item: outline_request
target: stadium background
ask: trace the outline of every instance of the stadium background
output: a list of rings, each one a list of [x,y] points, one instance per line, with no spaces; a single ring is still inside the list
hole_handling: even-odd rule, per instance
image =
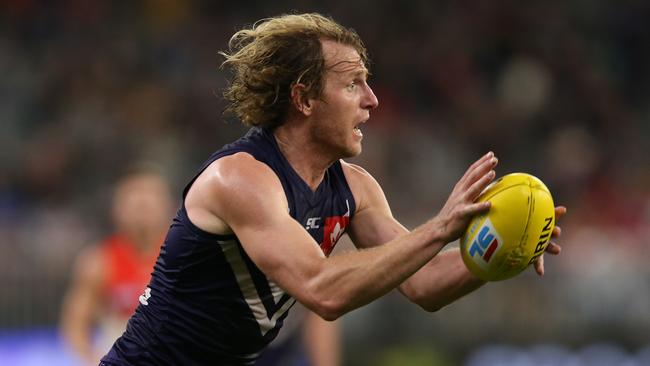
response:
[[[530,271],[510,281],[491,284],[437,313],[424,313],[395,293],[343,317],[346,365],[558,365],[650,365],[650,268],[647,257],[650,246],[650,52],[650,3],[639,1],[411,1],[259,1],[249,2],[157,0],[114,2],[6,0],[0,3],[0,147],[0,364],[7,365],[69,364],[71,360],[56,336],[56,323],[73,256],[109,230],[106,210],[111,183],[126,163],[146,158],[162,164],[178,191],[210,152],[241,134],[245,128],[222,117],[223,103],[219,97],[228,73],[217,69],[222,59],[217,55],[235,30],[260,18],[291,11],[320,11],[357,30],[365,41],[373,61],[371,83],[381,103],[365,127],[364,153],[354,161],[366,167],[382,184],[396,216],[411,227],[435,213],[468,163],[490,148],[500,156],[499,175],[521,170],[543,178],[559,202],[570,208],[563,221],[563,256],[547,260],[547,275],[541,280]]]

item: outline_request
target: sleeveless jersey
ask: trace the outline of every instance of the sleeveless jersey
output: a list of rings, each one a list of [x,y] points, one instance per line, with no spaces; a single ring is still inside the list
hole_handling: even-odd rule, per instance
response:
[[[317,190],[313,192],[294,170],[282,154],[271,132],[265,129],[252,128],[245,136],[212,154],[183,191],[183,203],[172,223],[154,268],[149,286],[140,298],[140,304],[128,324],[126,332],[115,343],[109,352],[102,360],[103,365],[252,365],[263,348],[275,338],[289,309],[296,301],[267,278],[248,256],[235,235],[217,235],[206,232],[197,227],[189,220],[184,204],[184,199],[190,187],[201,172],[217,159],[240,152],[246,152],[273,170],[280,180],[288,202],[290,215],[301,224],[328,255],[348,226],[355,211],[355,203],[339,160],[330,166]],[[277,245],[269,241],[268,246]]]

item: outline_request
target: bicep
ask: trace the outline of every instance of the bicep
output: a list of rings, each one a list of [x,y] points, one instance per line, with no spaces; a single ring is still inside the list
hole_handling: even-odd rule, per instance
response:
[[[367,209],[355,215],[351,223],[351,228],[349,234],[352,241],[357,248],[369,248],[381,245],[409,232],[404,226],[400,223],[388,212],[379,208]]]
[[[267,211],[263,210],[255,210],[255,219],[249,220],[233,220],[229,222],[247,254],[263,273],[285,290],[295,296],[299,292],[299,286],[307,280],[315,275],[319,264],[325,257],[315,240],[308,234],[300,224],[287,214],[280,212]]]
[[[368,248],[377,246],[388,242],[401,235],[408,233],[408,230],[400,223],[393,216],[388,202],[382,189],[376,180],[368,173],[360,167],[350,164],[346,164],[346,177],[357,203],[357,209],[351,223],[349,234],[356,247],[361,248]]]
[[[221,166],[216,167],[217,171],[210,183],[211,197],[205,201],[214,206],[210,209],[219,215],[234,232],[246,253],[261,271],[274,282],[290,294],[299,299],[303,284],[316,273],[325,256],[316,242],[300,224],[290,216],[284,191],[278,178],[267,166],[249,157],[240,157],[233,159],[226,159]]]

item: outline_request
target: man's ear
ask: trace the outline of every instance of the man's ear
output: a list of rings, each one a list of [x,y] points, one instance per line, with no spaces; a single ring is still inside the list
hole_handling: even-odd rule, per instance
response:
[[[306,116],[312,115],[313,108],[313,104],[311,99],[307,96],[306,91],[306,85],[299,83],[295,83],[291,88],[291,101],[294,108],[300,113]]]

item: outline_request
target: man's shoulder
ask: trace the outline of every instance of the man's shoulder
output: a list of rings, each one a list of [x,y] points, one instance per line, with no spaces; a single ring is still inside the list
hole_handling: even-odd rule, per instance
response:
[[[287,206],[281,183],[273,171],[265,164],[257,160],[251,155],[245,152],[237,153],[219,158],[210,164],[196,179],[189,190],[185,199],[185,206],[189,219],[199,228],[210,233],[221,234],[227,234],[233,232],[232,225],[243,222],[254,223],[257,216],[262,216],[266,212],[285,212]]]
[[[257,159],[250,152],[241,151],[230,155],[224,156],[212,162],[204,171],[201,175],[213,181],[217,181],[224,184],[239,184],[244,183],[243,181],[256,183],[262,180],[269,179],[275,177],[277,179],[276,175],[270,167],[265,163]]]
[[[384,197],[383,191],[375,178],[366,170],[359,165],[346,162],[341,159],[341,166],[351,191],[355,199],[357,212],[365,208],[367,204],[375,201],[377,197],[381,198]]]
[[[244,199],[252,199],[273,193],[282,192],[282,187],[278,177],[268,165],[246,152],[238,152],[220,158],[211,163],[199,176],[192,188],[194,190],[200,191],[202,196],[215,199],[228,202]]]
[[[369,184],[377,184],[375,178],[365,169],[359,165],[340,160],[342,169],[349,184],[351,189],[354,191],[355,188],[362,188]]]

